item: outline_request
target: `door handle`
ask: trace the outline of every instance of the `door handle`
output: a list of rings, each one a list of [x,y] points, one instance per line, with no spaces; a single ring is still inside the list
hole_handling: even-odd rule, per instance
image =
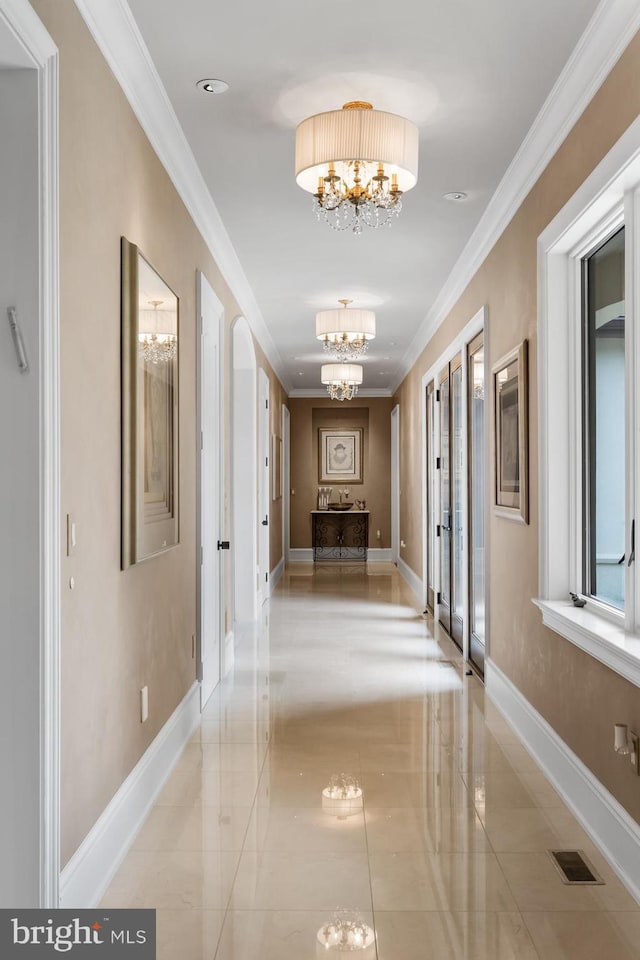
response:
[[[226,540],[227,541],[222,541],[218,540],[217,543],[217,549],[220,550],[229,550],[230,548],[230,541]]]
[[[265,517],[265,519],[261,521],[262,525],[264,526],[268,526],[268,517]]]

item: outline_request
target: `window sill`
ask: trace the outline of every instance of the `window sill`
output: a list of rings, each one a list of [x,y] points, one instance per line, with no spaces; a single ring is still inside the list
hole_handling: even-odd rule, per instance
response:
[[[606,619],[589,609],[589,604],[583,608],[577,608],[569,601],[552,601],[533,599],[533,603],[541,610],[544,624],[616,672],[635,685],[640,687],[640,639],[638,635],[626,632],[622,627]]]

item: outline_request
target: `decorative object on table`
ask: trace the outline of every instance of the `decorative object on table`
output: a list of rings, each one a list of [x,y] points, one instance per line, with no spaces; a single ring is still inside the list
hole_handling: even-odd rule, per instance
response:
[[[326,486],[322,486],[318,488],[318,510],[327,510],[328,508],[332,493],[332,487]]]
[[[581,608],[586,605],[586,599],[581,597],[575,593],[570,592],[570,596],[573,603],[574,607]]]
[[[337,501],[329,502],[329,510],[332,510],[340,512],[345,512],[351,509],[354,504],[350,501],[346,501],[341,500]]]
[[[319,428],[319,482],[331,481],[342,484],[347,483],[362,483],[363,477],[362,457],[363,453],[363,428],[343,429]]]
[[[366,501],[362,499],[355,499],[354,503],[356,510],[365,510],[366,508]]]
[[[350,400],[355,397],[363,380],[363,369],[361,365],[344,363],[322,364],[321,371],[321,383],[326,386],[330,399],[341,401]]]
[[[528,523],[528,398],[527,340],[503,357],[492,367],[495,407],[495,511],[497,515]]]
[[[179,300],[175,294],[135,246],[123,237],[121,241],[121,351],[122,466],[121,543],[121,567],[124,571],[131,565],[168,549],[179,542],[178,493],[178,419]]]
[[[369,340],[375,339],[375,312],[368,310],[348,307],[354,301],[347,299],[337,301],[343,304],[343,309],[323,310],[316,314],[316,338],[322,341],[324,351],[330,355],[334,355],[338,361],[357,361],[366,351]]]
[[[317,216],[338,231],[350,229],[358,235],[364,226],[376,228],[390,223],[402,210],[402,195],[414,187],[417,181],[419,139],[418,126],[401,116],[373,109],[372,104],[365,101],[350,101],[339,110],[330,111],[309,117],[297,125],[295,142],[295,172],[297,185],[314,196],[314,210]]]

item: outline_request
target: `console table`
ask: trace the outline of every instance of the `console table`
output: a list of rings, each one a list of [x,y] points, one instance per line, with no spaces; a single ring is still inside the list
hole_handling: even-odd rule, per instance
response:
[[[369,510],[351,510],[346,511],[312,510],[312,540],[314,561],[327,560],[367,560]]]

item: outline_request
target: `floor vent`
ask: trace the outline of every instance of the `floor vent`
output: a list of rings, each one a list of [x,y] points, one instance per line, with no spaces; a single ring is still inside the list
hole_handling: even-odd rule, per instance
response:
[[[583,852],[578,850],[548,850],[553,862],[559,872],[563,883],[575,885],[604,885],[603,881],[586,858]]]

